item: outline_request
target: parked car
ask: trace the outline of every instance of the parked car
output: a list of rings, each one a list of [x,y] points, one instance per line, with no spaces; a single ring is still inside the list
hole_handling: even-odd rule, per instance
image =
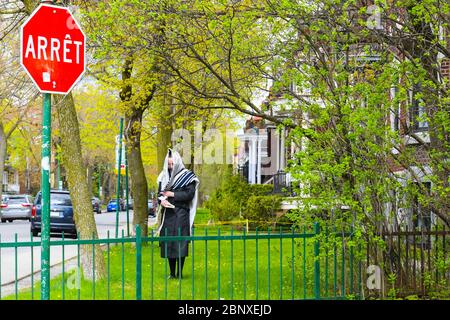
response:
[[[1,221],[4,222],[8,221],[11,222],[14,220],[30,220],[31,216],[32,204],[32,200],[31,196],[27,195],[2,195],[1,214]]]
[[[134,200],[131,198],[129,198],[128,201],[128,208],[129,210],[133,210],[134,204]],[[126,199],[124,201],[126,206]]]
[[[69,191],[65,190],[57,190],[51,189],[50,194],[50,233],[57,233],[72,234],[76,239],[77,235],[77,231],[73,215],[73,209]],[[31,226],[31,231],[33,236],[37,236],[41,231],[42,195],[40,190],[36,196],[32,209]]]
[[[111,199],[108,204],[107,207],[107,212],[112,212],[116,211],[116,199]],[[120,211],[124,211],[125,209],[125,204],[122,199],[119,199],[119,209]]]
[[[4,195],[2,195],[2,202],[0,203],[4,203],[5,202],[7,197]],[[2,209],[0,206],[0,219],[2,218]],[[3,220],[0,220],[1,222],[3,222]]]
[[[92,197],[91,202],[92,200],[93,211],[97,213],[97,214],[101,214],[101,208],[100,199],[96,197]]]

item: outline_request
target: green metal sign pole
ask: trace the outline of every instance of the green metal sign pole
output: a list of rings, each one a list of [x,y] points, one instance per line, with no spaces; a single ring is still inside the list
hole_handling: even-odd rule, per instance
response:
[[[126,151],[125,154],[125,163],[126,177],[125,181],[126,185],[126,205],[127,223],[127,234],[128,238],[130,236],[129,223],[129,185],[128,166],[128,157]]]
[[[117,185],[116,202],[116,228],[115,233],[117,239],[118,237],[119,215],[120,207],[120,203],[119,199],[120,193],[120,184],[121,172],[121,168],[122,156],[121,158],[122,152],[122,143],[123,123],[123,118],[121,118],[120,121],[120,132],[119,141],[118,160],[118,164],[117,168],[118,172],[118,181]]]
[[[41,300],[50,300],[50,295],[49,287],[50,283],[50,271],[49,267],[50,263],[50,181],[51,135],[51,94],[47,93],[43,93],[43,117],[42,140],[41,181],[42,202],[41,219]]]

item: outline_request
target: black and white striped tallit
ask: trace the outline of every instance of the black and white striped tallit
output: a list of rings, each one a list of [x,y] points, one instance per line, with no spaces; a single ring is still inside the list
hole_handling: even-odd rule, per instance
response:
[[[173,183],[170,189],[174,190],[182,188],[190,184],[196,178],[195,174],[191,171],[187,169],[183,168],[179,173],[174,179]]]

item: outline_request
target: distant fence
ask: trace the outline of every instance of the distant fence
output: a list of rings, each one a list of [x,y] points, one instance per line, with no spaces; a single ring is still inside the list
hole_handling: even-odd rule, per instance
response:
[[[395,296],[404,297],[409,295],[426,296],[431,296],[435,293],[442,291],[448,294],[447,298],[450,298],[450,258],[448,254],[448,249],[450,245],[450,231],[444,226],[434,226],[431,228],[416,228],[412,230],[407,227],[403,229],[396,228],[392,230],[385,230],[378,234],[381,241],[380,243],[372,242],[367,245],[367,265],[375,265],[379,266],[384,270],[383,275],[382,287],[377,293],[375,290],[375,296]]]
[[[392,292],[392,285],[398,295],[413,294],[425,295],[433,289],[442,289],[449,284],[447,253],[449,231],[444,229],[421,233],[407,231],[381,234],[379,244],[356,241],[353,229],[338,231],[334,228],[322,227],[317,223],[310,227],[261,231],[257,229],[251,232],[245,229],[239,231],[218,229],[199,232],[195,230],[192,236],[177,236],[157,237],[153,233],[146,237],[141,236],[141,229],[137,225],[135,237],[114,238],[94,239],[57,240],[50,243],[52,251],[62,252],[61,273],[50,281],[50,299],[193,299],[255,300],[262,299],[289,300],[306,299],[363,299],[369,297],[388,297]],[[39,275],[30,274],[28,289],[19,285],[18,270],[26,264],[33,264],[33,248],[39,249],[41,242],[0,242],[0,289],[2,285],[2,273],[5,267],[15,271],[15,281],[12,293],[0,295],[0,299],[36,299],[40,298]],[[101,245],[106,267],[106,278],[93,282],[81,278],[80,245],[92,245],[94,258],[97,253],[94,245]],[[160,250],[170,241],[189,241],[189,256],[186,261],[182,278],[168,279],[169,271],[167,259],[160,259]],[[66,268],[69,262],[64,260],[66,249],[75,248],[76,254],[72,260],[71,269]],[[14,251],[11,264],[6,267],[2,265],[2,256],[7,250]],[[30,250],[32,261],[19,261],[19,250]],[[430,282],[430,275],[437,281]]]

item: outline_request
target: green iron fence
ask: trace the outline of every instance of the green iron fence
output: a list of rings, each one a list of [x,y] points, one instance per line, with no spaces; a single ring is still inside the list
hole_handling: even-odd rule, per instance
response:
[[[252,231],[228,229],[206,230],[199,232],[195,228],[192,236],[173,236],[157,237],[152,233],[146,237],[141,236],[141,229],[137,225],[135,237],[125,237],[122,230],[122,237],[101,239],[70,239],[52,240],[50,244],[52,252],[61,252],[60,273],[52,277],[50,284],[50,299],[192,299],[256,300],[261,299],[332,299],[361,298],[362,280],[363,247],[352,244],[353,232],[323,230],[316,224],[308,228],[297,229],[257,230]],[[18,270],[26,265],[34,270],[36,255],[33,248],[40,248],[40,241],[17,242],[17,236],[14,242],[0,242],[0,288],[0,299],[39,299],[39,271],[24,278],[18,278]],[[182,278],[168,280],[169,270],[167,259],[160,258],[161,246],[170,241],[189,241],[189,255],[186,259]],[[98,253],[104,255],[105,275],[99,280],[94,263],[90,279],[98,278],[94,281],[81,276],[82,262],[80,247],[86,245],[91,246],[92,261]],[[14,270],[14,280],[2,284],[2,272]],[[13,258],[7,267],[1,260],[7,250],[14,251]],[[19,261],[24,250],[28,250],[27,261]],[[96,251],[96,246],[101,245],[101,252]],[[73,253],[69,260],[68,251]]]

